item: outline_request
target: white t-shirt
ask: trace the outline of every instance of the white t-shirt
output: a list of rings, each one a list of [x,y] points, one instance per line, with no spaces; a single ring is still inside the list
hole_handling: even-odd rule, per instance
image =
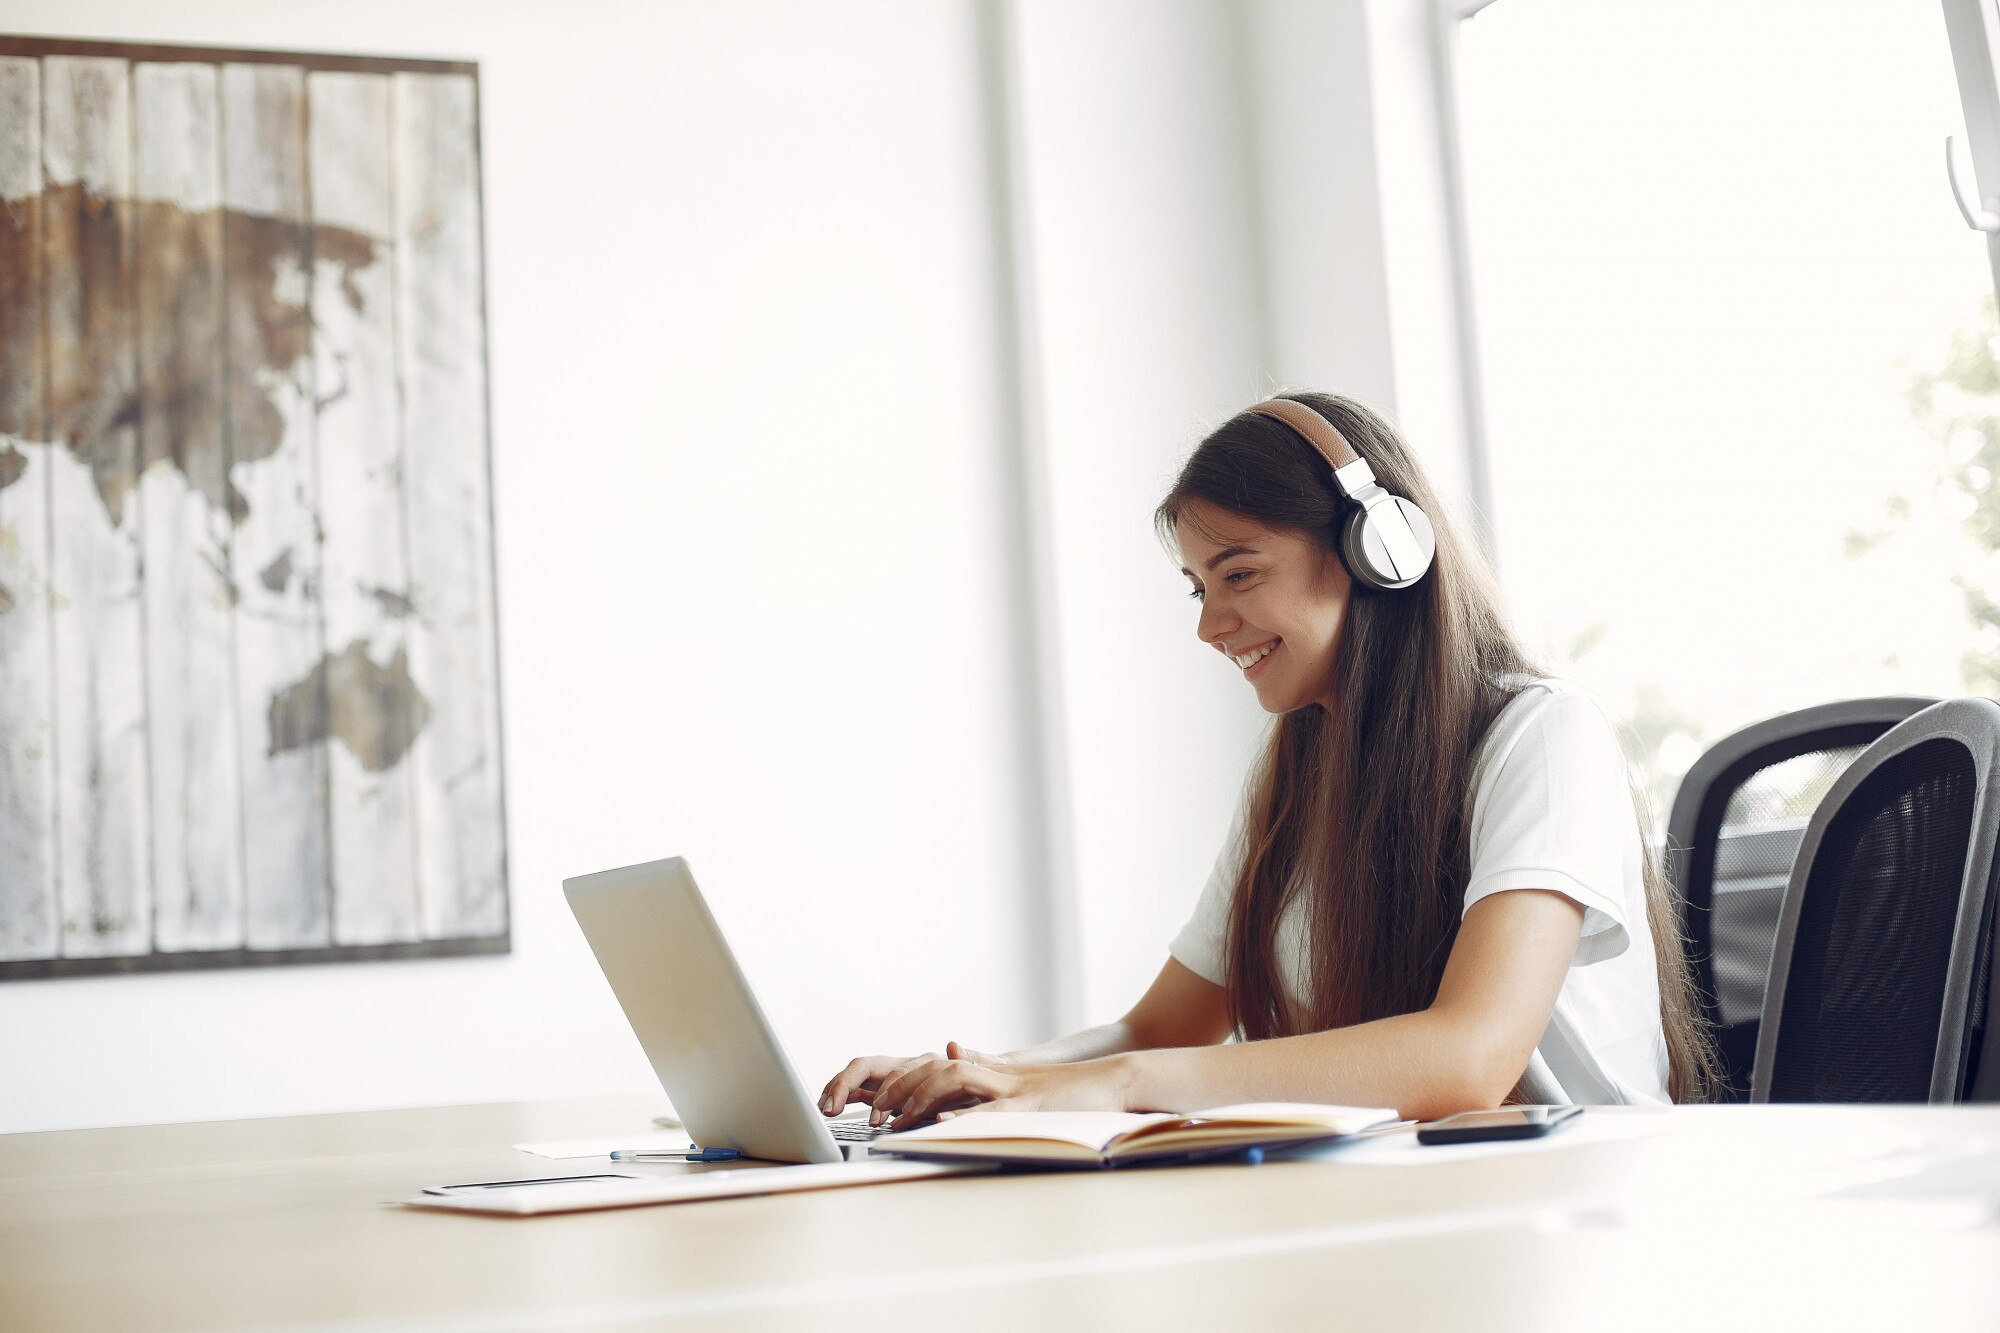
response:
[[[1534,680],[1506,705],[1489,729],[1474,767],[1469,876],[1464,907],[1496,893],[1522,889],[1558,891],[1586,909],[1582,933],[1552,1015],[1527,1070],[1526,1092],[1537,1103],[1650,1104],[1666,1102],[1667,1057],[1662,1034],[1657,972],[1645,909],[1641,844],[1623,755],[1610,722],[1591,697],[1560,681]],[[1192,915],[1169,947],[1174,958],[1210,982],[1225,985],[1225,949],[1231,895],[1246,854],[1241,807]],[[1294,999],[1304,996],[1309,975],[1305,895],[1294,895],[1277,924],[1276,959],[1280,982]]]

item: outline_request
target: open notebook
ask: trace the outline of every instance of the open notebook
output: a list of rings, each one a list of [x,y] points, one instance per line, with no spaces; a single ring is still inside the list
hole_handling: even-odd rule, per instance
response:
[[[1297,1103],[1257,1103],[1219,1107],[1189,1114],[1090,1112],[976,1112],[874,1140],[870,1151],[918,1158],[1027,1163],[1055,1166],[1107,1167],[1165,1159],[1188,1159],[1258,1148],[1281,1148],[1331,1140],[1400,1122],[1394,1110]]]

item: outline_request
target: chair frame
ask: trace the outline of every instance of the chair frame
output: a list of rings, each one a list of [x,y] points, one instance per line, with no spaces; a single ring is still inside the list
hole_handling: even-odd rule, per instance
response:
[[[1993,783],[2000,770],[2000,705],[1989,699],[1965,698],[1935,703],[1891,728],[1854,760],[1819,805],[1808,826],[1786,887],[1760,1023],[1750,1101],[1769,1103],[1791,965],[1806,888],[1827,829],[1857,788],[1889,761],[1919,745],[1941,738],[1964,743],[1973,758],[1976,785],[1970,839],[1949,958],[1929,1095],[1932,1103],[1958,1102],[1967,1096],[1966,1074],[1973,1055],[1967,1030],[1973,975],[1987,935],[1994,927],[1993,906],[1996,895],[1996,840],[2000,840],[2000,795]],[[1982,1057],[1977,1078],[1982,1089],[1994,1084],[1998,1071]],[[1994,1030],[1989,1008],[1988,1036]]]
[[[1896,725],[1939,701],[1928,697],[1888,696],[1841,701],[1808,707],[1751,725],[1716,742],[1692,766],[1679,785],[1669,820],[1665,853],[1666,875],[1681,899],[1680,924],[1704,1019],[1713,1031],[1722,1031],[1713,955],[1714,884],[1722,823],[1729,801],[1745,781],[1764,768],[1816,751],[1870,745]]]

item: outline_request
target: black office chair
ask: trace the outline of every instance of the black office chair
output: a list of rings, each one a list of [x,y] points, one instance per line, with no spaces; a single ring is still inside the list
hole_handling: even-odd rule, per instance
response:
[[[1764,1006],[1752,1084],[1754,1102],[1954,1102],[1987,1089],[1996,1071],[1979,1069],[1989,997],[2000,808],[1994,780],[2000,761],[2000,705],[1988,699],[1956,699],[1928,707],[1887,732],[1850,764],[1811,819],[1787,885]]]
[[[1886,697],[1836,702],[1796,711],[1744,728],[1714,745],[1693,765],[1679,786],[1668,826],[1666,870],[1682,901],[1682,928],[1705,1016],[1716,1035],[1722,1078],[1717,1100],[1739,1102],[1748,1098],[1770,960],[1784,891],[1811,813],[1853,759],[1893,726],[1936,701],[1922,697]]]

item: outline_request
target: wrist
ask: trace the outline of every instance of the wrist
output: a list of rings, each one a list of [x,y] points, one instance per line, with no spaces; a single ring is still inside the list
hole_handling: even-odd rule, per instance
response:
[[[1151,1052],[1136,1051],[1117,1054],[1107,1058],[1118,1108],[1128,1112],[1146,1109],[1146,1074]]]

